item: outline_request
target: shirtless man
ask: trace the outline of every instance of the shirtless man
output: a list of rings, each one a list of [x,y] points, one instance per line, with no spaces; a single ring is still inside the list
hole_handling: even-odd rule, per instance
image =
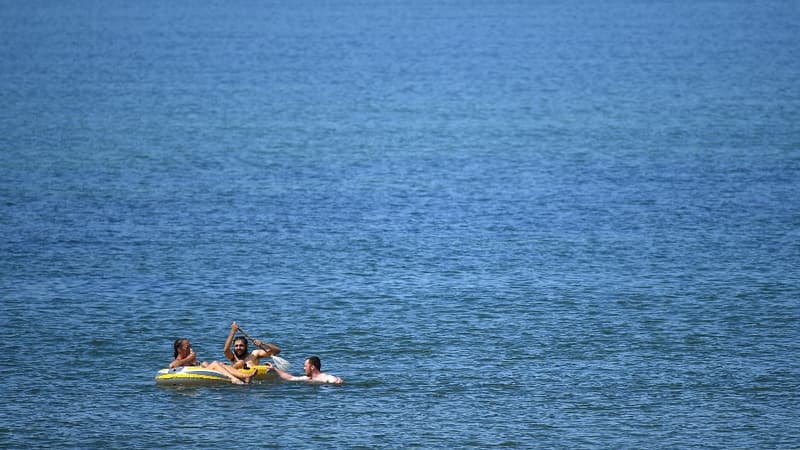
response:
[[[333,375],[321,372],[321,362],[318,356],[309,356],[304,362],[304,376],[294,376],[285,371],[273,366],[273,370],[283,379],[291,381],[305,381],[319,383],[323,383],[340,384],[344,382],[341,378]]]
[[[254,340],[254,344],[260,348],[254,350],[248,354],[248,348],[247,339],[242,336],[234,338],[235,332],[240,329],[234,320],[231,325],[231,329],[225,343],[224,351],[225,355],[231,363],[231,366],[236,369],[247,368],[254,365],[259,365],[260,359],[269,357],[280,353],[280,348],[273,344],[269,343],[265,343],[257,339]],[[231,351],[231,343],[233,343],[233,351]]]

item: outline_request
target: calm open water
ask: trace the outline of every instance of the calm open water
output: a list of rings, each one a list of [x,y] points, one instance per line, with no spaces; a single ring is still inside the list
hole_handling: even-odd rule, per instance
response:
[[[2,0],[0,15],[0,448],[449,448],[799,448],[800,433],[800,5],[793,1],[513,1],[163,2]],[[222,345],[232,319],[250,333],[279,344],[297,372],[308,354],[321,355],[323,368],[348,380],[340,387],[277,383],[180,389],[155,387],[153,375],[171,360],[173,339],[187,335],[203,360],[222,359]]]

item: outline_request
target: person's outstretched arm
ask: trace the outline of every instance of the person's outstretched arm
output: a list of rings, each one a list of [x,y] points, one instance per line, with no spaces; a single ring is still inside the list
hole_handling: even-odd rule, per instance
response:
[[[290,381],[304,381],[309,379],[305,376],[294,376],[287,372],[273,365],[272,368],[282,379]]]

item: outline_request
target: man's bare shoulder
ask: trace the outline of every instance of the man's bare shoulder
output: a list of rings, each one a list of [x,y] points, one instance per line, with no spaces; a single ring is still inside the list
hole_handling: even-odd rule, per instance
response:
[[[336,376],[329,374],[323,373],[313,379],[312,381],[320,383],[339,384],[343,383],[342,379]]]

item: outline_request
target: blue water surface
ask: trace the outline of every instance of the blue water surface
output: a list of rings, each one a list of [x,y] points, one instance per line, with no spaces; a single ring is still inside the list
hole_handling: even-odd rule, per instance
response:
[[[7,448],[310,448],[800,448],[800,184],[800,7],[793,1],[517,1],[163,2],[2,0],[0,4],[0,224],[0,447]],[[274,382],[178,389],[157,387],[152,377],[171,360],[173,339],[188,336],[202,360],[221,360],[224,338],[235,319],[248,333],[277,343],[297,373],[306,355],[320,355],[325,370],[346,378],[343,387]]]

